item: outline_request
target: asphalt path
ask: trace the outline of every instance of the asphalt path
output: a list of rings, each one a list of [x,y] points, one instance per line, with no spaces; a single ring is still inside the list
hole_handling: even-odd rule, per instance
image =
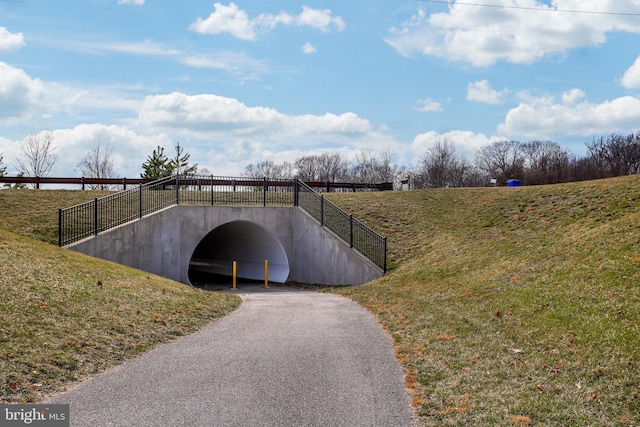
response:
[[[414,425],[402,370],[395,357],[391,341],[371,314],[354,302],[338,296],[282,287],[240,286],[234,291],[244,299],[241,307],[229,315],[213,322],[198,332],[160,346],[136,359],[83,382],[67,392],[52,397],[47,402],[70,404],[70,426],[388,426],[397,427]]]

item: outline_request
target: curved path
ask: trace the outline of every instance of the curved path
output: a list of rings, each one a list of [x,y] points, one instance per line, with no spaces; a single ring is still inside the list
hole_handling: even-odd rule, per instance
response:
[[[95,377],[62,394],[52,397],[48,403],[70,403],[71,426],[387,426],[397,427],[414,425],[408,397],[404,388],[403,373],[396,359],[389,339],[370,313],[352,301],[338,296],[279,287],[267,288],[240,286],[235,292],[242,296],[244,302],[239,309],[196,333],[159,347],[130,362]]]

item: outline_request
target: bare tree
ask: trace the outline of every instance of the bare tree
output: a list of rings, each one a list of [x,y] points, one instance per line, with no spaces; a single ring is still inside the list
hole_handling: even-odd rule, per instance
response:
[[[437,140],[422,158],[423,172],[427,186],[434,188],[441,188],[453,186],[454,175],[457,171],[458,161],[456,157],[455,148],[449,140],[445,139],[444,141]]]
[[[297,177],[304,181],[316,181],[320,180],[319,175],[319,156],[315,155],[309,155],[295,159],[294,166],[297,172]]]
[[[355,160],[351,167],[351,178],[354,182],[365,183],[372,183],[376,182],[375,175],[378,160],[375,154],[370,150],[361,150],[356,156]]]
[[[4,175],[6,172],[6,166],[3,166],[3,157],[4,156],[0,155],[0,177],[4,176]]]
[[[422,158],[419,166],[412,172],[409,183],[411,188],[435,188],[458,187],[467,187],[484,185],[487,181],[481,171],[467,160],[458,156],[456,152],[454,144],[448,139],[435,141]]]
[[[403,171],[399,166],[393,163],[393,159],[394,155],[390,149],[386,149],[381,155],[378,164],[378,176],[379,180],[378,183],[395,182],[399,176]]]
[[[115,178],[117,174],[112,158],[112,150],[104,143],[102,138],[98,137],[94,141],[90,149],[78,164],[78,167],[83,177],[104,179],[107,178]],[[112,187],[106,184],[93,184],[89,186],[92,190],[106,190]]]
[[[293,165],[286,161],[281,164],[277,164],[270,160],[268,160],[255,164],[251,164],[246,167],[244,175],[256,179],[264,178],[281,179],[291,178],[293,174]]]
[[[51,170],[57,161],[57,156],[54,152],[56,147],[53,144],[53,137],[52,133],[48,131],[38,133],[26,136],[18,150],[18,154],[16,157],[17,169],[26,176],[37,177],[44,177],[48,176]]]
[[[321,181],[330,182],[338,182],[346,177],[348,170],[348,162],[338,153],[324,153],[318,156],[318,176]]]
[[[640,172],[640,133],[634,134],[632,133],[626,136],[617,134],[613,134],[607,138],[594,139],[591,143],[587,143],[587,148],[591,157],[595,163],[599,165],[602,177],[622,176]]]
[[[504,185],[510,179],[522,179],[524,171],[524,158],[521,148],[521,144],[517,141],[498,141],[483,147],[476,153],[475,160],[476,166],[484,173],[497,180],[497,184]]]
[[[525,168],[526,183],[530,185],[543,184],[552,184],[566,181],[568,172],[569,160],[569,156],[568,152],[560,147],[557,143],[549,141],[532,141],[521,144],[520,147],[525,159]]]

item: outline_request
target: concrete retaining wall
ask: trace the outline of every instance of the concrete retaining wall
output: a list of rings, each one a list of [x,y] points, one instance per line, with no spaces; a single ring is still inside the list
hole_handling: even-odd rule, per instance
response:
[[[189,283],[188,272],[190,260],[197,246],[210,232],[223,225],[236,221],[246,221],[264,228],[270,233],[254,233],[261,242],[256,246],[271,248],[275,251],[284,251],[288,261],[289,275],[285,280],[306,283],[334,285],[361,284],[383,276],[380,269],[316,221],[301,209],[293,207],[274,208],[185,206],[173,206],[138,220],[107,231],[93,237],[68,246],[72,250],[143,270],[185,283]],[[259,253],[248,248],[247,257]],[[249,259],[249,261],[262,264],[264,259]]]

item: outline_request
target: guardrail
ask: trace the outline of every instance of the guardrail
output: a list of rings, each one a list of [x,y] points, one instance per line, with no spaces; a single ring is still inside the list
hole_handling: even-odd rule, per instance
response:
[[[64,246],[83,239],[173,205],[244,206],[295,206],[301,208],[372,262],[386,273],[386,239],[323,197],[310,186],[299,180],[236,178],[205,176],[173,176],[147,183],[75,206],[59,210],[59,246]]]
[[[154,179],[136,178],[99,178],[77,177],[30,177],[18,176],[14,177],[4,176],[0,176],[0,184],[27,185],[34,185],[37,190],[43,185],[80,185],[82,190],[85,190],[87,186],[91,189],[104,186],[105,188],[120,187],[124,190],[132,186],[149,183],[155,181]],[[393,183],[389,182],[379,183],[332,182],[328,181],[304,181],[308,186],[330,192],[335,190],[354,191],[362,190],[381,191],[389,191],[393,190]]]
[[[76,177],[28,177],[18,176],[16,177],[0,176],[0,183],[8,184],[29,185],[35,185],[35,189],[40,189],[40,185],[80,185],[83,191],[87,185],[88,187],[98,186],[113,186],[117,187],[122,186],[125,191],[128,186],[143,184],[154,181],[153,179],[133,178],[98,178]]]

